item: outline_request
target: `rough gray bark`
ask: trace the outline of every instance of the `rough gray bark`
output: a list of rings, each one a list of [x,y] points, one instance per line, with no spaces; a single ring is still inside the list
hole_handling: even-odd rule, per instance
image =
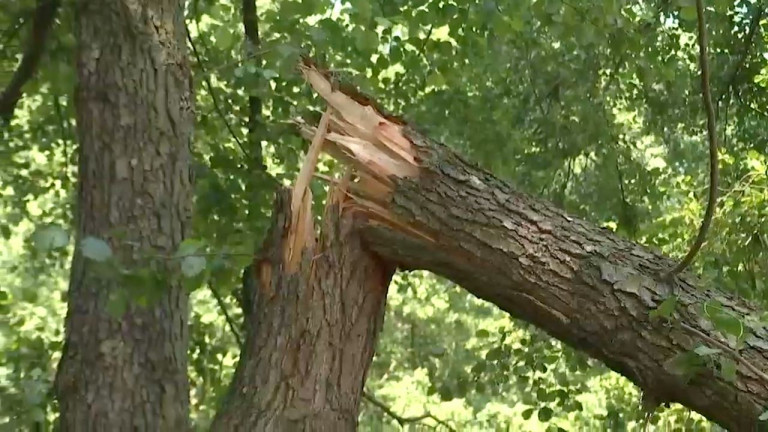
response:
[[[687,381],[664,366],[674,356],[690,351],[700,344],[715,348],[710,341],[685,328],[680,323],[700,331],[717,340],[726,342],[700,310],[705,302],[715,300],[736,316],[760,313],[756,307],[730,295],[700,286],[694,277],[686,273],[669,284],[661,277],[675,262],[585,221],[572,217],[546,202],[527,196],[455,155],[452,151],[406,128],[406,134],[412,143],[419,163],[418,178],[396,179],[394,191],[384,206],[399,222],[427,234],[433,242],[378,224],[363,228],[367,245],[386,259],[408,269],[425,269],[449,278],[478,297],[490,301],[516,317],[534,324],[558,339],[593,356],[638,385],[652,402],[678,402],[733,431],[756,431],[768,425],[758,426],[758,418],[768,405],[768,381],[740,363],[735,383],[706,368]],[[761,371],[768,371],[768,329],[753,329],[740,355]],[[680,299],[671,322],[649,319],[649,313],[674,292]]]
[[[192,185],[189,147],[194,118],[189,66],[187,62],[182,0],[142,0],[122,2],[80,0],[77,4],[77,72],[76,106],[79,141],[79,178],[77,226],[78,244],[86,235],[108,240],[119,263],[132,265],[139,254],[172,254],[185,236],[190,213]],[[73,259],[68,295],[65,346],[57,374],[56,392],[60,408],[60,429],[66,431],[179,431],[188,429],[189,392],[187,375],[188,315],[188,295],[178,281],[166,281],[158,287],[130,286],[113,272],[98,272],[94,262],[83,259],[79,245]],[[154,297],[146,306],[131,305],[120,318],[106,312],[110,297],[129,294],[125,290],[144,292]]]
[[[381,328],[387,290],[394,268],[363,248],[357,232],[353,230],[355,218],[351,215],[340,216],[337,205],[327,207],[318,246],[304,250],[299,268],[295,273],[284,271],[284,243],[289,234],[290,196],[284,191],[277,195],[272,228],[254,266],[256,286],[250,289],[250,309],[246,311],[246,340],[228,396],[223,402],[212,427],[216,431],[352,431],[356,429],[360,400],[367,371],[373,356],[376,338]]]

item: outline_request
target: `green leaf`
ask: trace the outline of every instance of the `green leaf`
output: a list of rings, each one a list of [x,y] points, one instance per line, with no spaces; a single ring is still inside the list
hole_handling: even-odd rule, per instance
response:
[[[528,408],[522,412],[522,417],[524,420],[528,420],[532,417],[533,413],[536,410],[533,408]]]
[[[205,269],[207,262],[206,258],[202,256],[190,255],[182,259],[181,265],[181,270],[184,276],[189,277],[193,277],[199,274]]]
[[[735,382],[737,377],[737,368],[736,364],[734,360],[728,357],[723,356],[720,360],[720,373],[724,379],[730,382]]]
[[[361,21],[366,22],[370,20],[372,15],[372,9],[371,0],[353,0],[351,3],[359,15]]]
[[[201,240],[192,238],[184,239],[179,246],[177,251],[174,256],[179,258],[194,254],[204,247],[205,243]]]
[[[665,370],[682,377],[685,379],[689,379],[699,372],[703,366],[702,359],[699,355],[693,352],[685,352],[676,355],[667,361],[664,365]]]
[[[109,260],[112,256],[112,251],[109,245],[105,241],[92,236],[88,236],[81,241],[81,248],[83,256],[89,259],[99,262],[103,262]]]
[[[471,372],[475,375],[479,375],[485,372],[487,368],[487,364],[486,362],[482,360],[478,362],[471,368]]]
[[[539,421],[544,422],[548,422],[553,416],[553,411],[551,408],[547,407],[543,407],[539,409],[537,416]]]
[[[495,347],[491,349],[486,353],[485,359],[489,361],[496,361],[501,359],[502,357],[502,349],[498,347]]]
[[[260,69],[261,74],[265,79],[270,80],[279,77],[279,73],[271,69]]]
[[[453,393],[451,388],[447,384],[443,384],[440,388],[438,392],[441,400],[446,402],[454,399]]]
[[[370,30],[362,29],[357,29],[352,32],[355,41],[355,45],[360,51],[365,52],[373,52],[377,51],[379,43],[379,39],[378,35],[374,32]]]
[[[700,356],[704,357],[709,356],[711,356],[720,353],[721,351],[720,349],[712,348],[708,347],[704,345],[700,345],[694,349],[694,352]]]
[[[741,339],[744,335],[744,326],[741,320],[734,316],[728,313],[723,312],[721,313],[713,314],[710,318],[716,329],[725,334],[734,336],[738,339]]]
[[[690,21],[696,21],[697,19],[697,13],[696,6],[685,6],[681,8],[680,12],[680,16],[683,20]]]
[[[438,357],[445,355],[446,351],[445,347],[441,346],[433,346],[429,348],[431,356],[432,355]]]
[[[446,80],[440,72],[436,71],[427,76],[426,82],[427,86],[434,87],[442,87],[446,84]]]
[[[487,330],[483,329],[481,329],[476,331],[475,336],[479,338],[487,338],[491,335],[490,334]]]
[[[543,402],[548,402],[549,400],[549,395],[548,391],[544,388],[543,387],[539,387],[536,391],[536,397],[538,401]]]
[[[649,313],[649,318],[652,319],[660,318],[669,319],[674,311],[676,307],[678,300],[676,296],[671,296],[666,299],[654,310]]]
[[[36,250],[43,253],[65,247],[69,242],[69,235],[66,230],[58,226],[50,225],[37,229],[33,235],[33,243]]]
[[[122,317],[127,309],[128,305],[128,299],[124,292],[120,291],[115,291],[110,295],[106,305],[106,310],[108,314],[114,318],[118,319]]]

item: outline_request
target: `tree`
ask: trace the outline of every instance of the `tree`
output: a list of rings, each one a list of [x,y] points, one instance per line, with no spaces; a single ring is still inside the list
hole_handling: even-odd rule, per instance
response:
[[[56,392],[60,407],[61,430],[186,430],[189,422],[189,394],[186,351],[188,343],[188,293],[180,281],[134,277],[138,269],[144,274],[168,274],[169,266],[164,262],[142,263],[140,254],[168,254],[176,251],[187,233],[191,206],[190,142],[194,118],[189,65],[187,60],[182,1],[145,1],[123,4],[104,2],[80,2],[77,15],[78,79],[76,102],[79,149],[77,244],[71,269],[65,343],[56,379]],[[108,261],[113,254],[124,268],[105,269],[97,264]]]
[[[373,219],[365,228],[367,244],[383,258],[402,267],[437,272],[517,317],[543,328],[555,337],[589,353],[639,385],[652,409],[660,403],[680,402],[732,430],[757,430],[768,399],[768,331],[759,327],[748,332],[732,319],[742,314],[757,316],[761,309],[725,293],[700,288],[693,277],[666,279],[666,271],[675,264],[667,258],[570,216],[547,203],[521,193],[409,128],[399,119],[385,115],[360,95],[334,91],[332,78],[309,63],[304,67],[308,81],[335,113],[325,148],[355,167],[361,180],[352,195],[350,208],[367,214]],[[729,336],[744,346],[740,354],[727,345]],[[716,354],[724,354],[716,370],[708,369]],[[658,318],[673,318],[678,327],[660,324]],[[307,135],[313,129],[303,126]],[[731,410],[723,409],[734,401]]]
[[[519,192],[375,108],[371,101],[357,94],[335,91],[332,76],[305,62],[306,79],[330,106],[316,130],[304,125],[304,133],[313,139],[307,163],[298,179],[293,198],[278,200],[273,236],[255,267],[257,284],[252,290],[248,338],[221,419],[214,427],[218,430],[355,430],[355,415],[381,312],[381,297],[365,308],[366,298],[383,292],[389,280],[388,271],[346,260],[351,258],[387,262],[411,269],[426,269],[442,274],[479,296],[597,358],[641,387],[651,410],[661,403],[681,402],[731,430],[758,430],[768,395],[767,331],[757,328],[752,335],[729,326],[729,318],[742,313],[757,315],[759,308],[723,293],[699,288],[691,277],[666,280],[666,271],[674,262],[642,247],[622,239]],[[337,185],[332,191],[325,235],[330,243],[351,241],[354,254],[322,245],[316,250],[306,187],[307,172],[321,147],[353,166],[358,183]],[[349,214],[361,213],[367,216],[360,228],[376,255],[359,248],[356,236],[338,235],[337,205]],[[739,354],[727,345],[727,336],[735,336],[747,345]],[[659,318],[676,320],[677,326],[664,325]],[[353,352],[361,356],[347,362],[342,360]],[[363,323],[357,338],[349,331]]]
[[[644,254],[626,238],[662,249],[669,255],[683,254],[697,222],[705,176],[698,95],[693,77],[691,4],[665,1],[633,4],[610,2],[427,2],[417,9],[394,2],[349,2],[327,11],[323,2],[281,2],[260,7],[259,19],[266,31],[254,31],[257,20],[244,18],[249,49],[241,50],[242,29],[232,24],[237,8],[229,1],[189,3],[190,43],[194,45],[198,113],[195,142],[196,206],[192,238],[164,249],[136,250],[135,260],[125,258],[126,235],[90,231],[78,239],[76,252],[99,277],[121,274],[120,287],[170,286],[182,278],[193,295],[190,342],[191,414],[196,428],[206,429],[238,352],[243,354],[227,401],[221,406],[215,427],[234,427],[258,420],[288,427],[350,425],[361,399],[354,383],[338,381],[338,386],[303,388],[301,382],[323,382],[323,377],[362,379],[370,370],[361,423],[420,421],[460,425],[463,430],[544,425],[552,429],[620,429],[643,419],[632,389],[600,366],[446,283],[418,275],[396,274],[381,341],[370,369],[370,350],[380,325],[382,292],[369,298],[370,310],[324,323],[319,317],[333,317],[334,308],[301,314],[291,304],[322,291],[323,281],[346,274],[343,265],[334,272],[311,274],[360,245],[359,261],[385,271],[404,257],[389,250],[396,246],[408,253],[410,267],[435,270],[598,357],[637,381],[665,382],[664,388],[645,397],[648,406],[666,399],[686,400],[724,422],[736,421],[716,396],[705,403],[672,372],[692,374],[691,386],[742,396],[737,387],[760,373],[759,347],[766,318],[750,305],[761,301],[765,259],[763,174],[765,75],[762,5],[746,1],[735,5],[713,4],[710,9],[715,63],[713,82],[721,130],[728,130],[724,156],[722,213],[697,265],[705,279],[695,285],[736,291],[747,303],[708,289],[694,293],[687,274],[673,297],[650,269],[625,278],[643,258],[663,270],[671,263],[654,253],[637,259],[589,254],[577,277],[592,276],[593,295],[632,308],[619,324],[683,343],[663,353],[650,343],[654,357],[634,363],[623,338],[608,343],[604,332],[592,330],[584,310],[551,303],[552,283],[527,277],[525,259],[483,247],[483,240],[457,226],[437,239],[400,207],[405,204],[427,215],[432,209],[440,216],[476,209],[436,199],[426,208],[423,194],[449,183],[459,194],[472,188],[419,163],[391,186],[381,179],[350,182],[345,200],[320,223],[330,237],[313,242],[290,227],[308,229],[309,208],[302,204],[297,222],[276,226],[268,238],[291,238],[292,242],[267,244],[254,270],[284,297],[264,295],[257,284],[240,296],[234,289],[241,258],[247,260],[271,210],[266,197],[297,170],[303,145],[283,125],[297,107],[315,106],[295,69],[297,46],[310,45],[332,65],[357,71],[356,85],[373,88],[384,104],[431,128],[429,134],[411,134],[447,167],[458,166],[503,190],[506,186],[423,136],[441,139],[530,195],[509,191],[509,201],[554,215],[562,223],[562,213],[530,196],[541,196],[594,225],[550,225],[571,236],[609,238],[613,248]],[[67,182],[71,158],[68,6],[64,8],[36,74],[31,77],[4,136],[0,172],[3,236],[18,239],[37,223],[33,244],[38,253],[67,242],[51,225],[68,223]],[[9,275],[0,275],[0,307],[15,324],[0,327],[0,362],[1,420],[12,418],[17,426],[51,418],[47,374],[58,359],[56,275],[67,250],[31,261],[32,250],[15,251]],[[162,305],[149,289],[132,289],[127,297],[111,297],[105,308],[123,322],[137,311]],[[297,347],[316,347],[297,360],[330,359],[325,368],[256,368]],[[3,46],[25,22],[30,1],[23,0],[0,12]],[[549,234],[513,212],[508,220],[530,229],[530,237],[494,228],[495,240],[510,238],[522,244]],[[652,293],[641,305],[604,296],[638,284]],[[306,243],[308,252],[288,254],[313,261],[282,270],[280,255]],[[456,260],[456,237],[490,259],[477,263],[469,256]],[[558,327],[541,312],[573,313],[577,329]],[[355,158],[318,161],[319,177],[337,171],[341,162],[359,167]],[[242,352],[237,345],[240,309],[232,309],[234,297],[241,297],[247,336]],[[294,220],[285,192],[280,192],[274,221]],[[481,285],[464,266],[469,262],[481,270],[500,262],[502,276],[488,270]],[[264,400],[252,384],[282,377],[284,381]],[[662,419],[692,428],[685,412],[678,407],[665,411]],[[14,46],[0,54],[1,65],[16,65]],[[285,340],[270,353],[260,350],[259,341]],[[435,217],[425,226],[444,231],[451,221]],[[333,360],[351,356],[353,365],[340,372]],[[376,157],[378,148],[363,140],[358,147]],[[539,302],[503,296],[525,291]],[[166,265],[162,281],[150,281],[153,271]],[[353,284],[330,294],[365,292]],[[537,276],[565,278],[543,266]],[[332,243],[338,232],[350,232],[344,244]],[[441,262],[421,262],[425,250]],[[369,203],[370,194],[395,200]],[[612,314],[598,321],[606,326],[617,321]],[[269,415],[254,417],[255,409],[266,406]],[[738,408],[750,415],[753,398]],[[312,183],[314,196],[325,195],[316,181]],[[266,323],[290,322],[294,326],[270,327]],[[560,258],[548,248],[541,257]],[[581,404],[587,395],[602,401]],[[583,287],[579,277],[567,287]],[[521,286],[506,289],[510,278]],[[608,385],[594,389],[595,378]],[[419,151],[404,145],[405,155]]]

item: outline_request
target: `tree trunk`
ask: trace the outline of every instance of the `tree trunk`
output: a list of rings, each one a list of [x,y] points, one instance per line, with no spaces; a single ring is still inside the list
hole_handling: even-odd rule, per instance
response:
[[[605,230],[570,216],[546,202],[529,197],[465,161],[445,147],[430,141],[396,118],[382,113],[365,97],[332,84],[328,74],[306,61],[302,69],[308,81],[335,111],[323,149],[354,167],[358,180],[351,188],[349,210],[369,215],[362,232],[367,245],[385,259],[409,269],[425,269],[453,280],[475,295],[493,303],[517,318],[533,323],[560,340],[591,355],[640,386],[648,403],[679,402],[733,431],[758,431],[758,418],[768,405],[768,329],[743,327],[748,332],[738,356],[712,324],[719,319],[760,315],[757,307],[725,293],[703,287],[689,274],[666,282],[662,276],[675,262]],[[701,345],[723,350],[718,358],[736,358],[736,373],[733,379],[706,365],[683,375],[678,367],[681,360],[704,361],[711,357],[690,352]],[[652,312],[671,296],[677,296],[677,306],[668,319],[651,319]],[[302,133],[312,135],[315,129],[301,123]],[[706,303],[709,316],[701,310]]]
[[[293,237],[289,194],[285,191],[278,194],[274,212],[272,228],[254,266],[256,286],[247,290],[246,330],[247,336],[229,393],[217,414],[212,431],[319,431],[338,432],[355,430],[365,377],[373,356],[376,338],[381,328],[387,290],[394,268],[364,249],[357,233],[353,231],[354,215],[340,216],[338,204],[327,206],[318,246],[309,238],[296,269],[291,270],[286,250]],[[307,230],[308,235],[314,238],[314,230]]]
[[[148,284],[130,285],[115,272],[101,271],[96,262],[83,258],[81,240],[90,235],[108,241],[117,264],[143,266],[135,261],[140,254],[148,253],[169,255],[176,251],[186,232],[190,214],[192,185],[189,147],[194,118],[189,65],[186,57],[183,0],[172,0],[120,2],[80,0],[77,5],[77,57],[78,85],[76,91],[77,124],[80,143],[77,230],[78,242],[72,264],[68,300],[65,346],[57,374],[56,392],[59,403],[61,431],[180,431],[189,429],[189,394],[187,374],[188,318],[188,295],[177,280],[163,280],[155,290]],[[124,314],[111,314],[107,309],[121,298],[137,296],[139,292],[152,299],[144,307],[129,302]],[[165,273],[164,263],[154,270]]]

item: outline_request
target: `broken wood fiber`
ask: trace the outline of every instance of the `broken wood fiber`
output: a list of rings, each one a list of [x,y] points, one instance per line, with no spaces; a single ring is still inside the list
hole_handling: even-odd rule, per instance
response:
[[[628,378],[659,402],[679,402],[732,431],[761,431],[760,415],[768,405],[768,382],[756,370],[768,371],[768,329],[754,328],[738,353],[737,378],[732,381],[707,368],[688,378],[669,367],[670,360],[712,342],[729,343],[701,314],[701,305],[709,301],[721,304],[725,312],[739,316],[761,313],[756,304],[704,286],[693,275],[683,274],[671,281],[664,280],[661,272],[676,261],[568,214],[545,201],[530,197],[468,162],[449,149],[416,132],[402,120],[382,112],[369,97],[334,87],[327,73],[307,59],[299,66],[307,82],[328,105],[329,118],[321,150],[351,168],[342,192],[344,211],[364,214],[369,221],[359,226],[368,247],[382,258],[407,269],[425,269],[452,280],[476,296],[492,302],[515,317],[530,322],[560,340],[604,362],[610,368]],[[649,314],[674,292],[679,304],[668,322],[650,319]],[[308,139],[318,137],[319,129],[298,120],[299,132]]]

